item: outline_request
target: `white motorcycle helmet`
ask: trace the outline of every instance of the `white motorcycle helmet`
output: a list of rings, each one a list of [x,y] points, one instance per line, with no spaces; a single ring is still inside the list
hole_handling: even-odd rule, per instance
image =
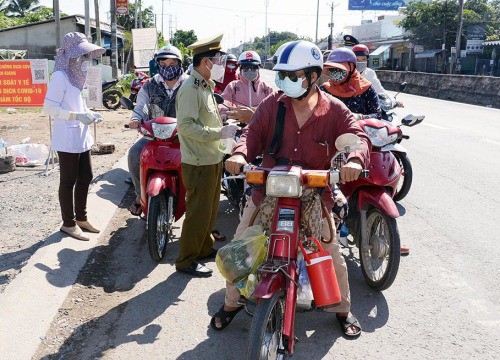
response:
[[[159,49],[155,55],[155,60],[157,61],[169,58],[173,58],[178,60],[182,65],[182,55],[180,50],[176,47],[170,44],[167,45]]]
[[[318,67],[323,68],[323,61],[321,52],[318,46],[311,42],[303,40],[297,40],[299,41],[294,41],[283,44],[276,52],[277,56],[276,64],[273,68],[274,71],[295,71],[312,67]]]
[[[238,58],[238,64],[241,66],[247,66],[256,65],[260,66],[261,64],[261,59],[259,55],[256,52],[252,51],[244,51]]]

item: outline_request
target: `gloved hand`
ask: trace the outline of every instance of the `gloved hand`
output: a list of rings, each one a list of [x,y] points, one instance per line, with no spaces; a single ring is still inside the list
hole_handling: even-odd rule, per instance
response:
[[[94,117],[94,121],[95,123],[99,123],[104,120],[103,116],[99,113],[95,112],[91,112],[91,113]]]
[[[236,131],[240,129],[238,126],[234,125],[226,125],[222,127],[221,132],[221,139],[229,138],[233,138],[235,136],[236,132]]]
[[[76,119],[85,125],[89,125],[93,123],[94,121],[94,116],[92,113],[88,112],[84,113],[77,113],[76,115]]]

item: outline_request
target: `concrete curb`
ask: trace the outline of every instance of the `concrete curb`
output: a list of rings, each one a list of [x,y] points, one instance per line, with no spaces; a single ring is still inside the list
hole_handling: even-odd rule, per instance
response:
[[[46,240],[43,246],[35,252],[21,271],[0,296],[0,345],[3,359],[30,359],[35,353],[48,330],[52,321],[68,295],[79,273],[126,193],[129,186],[123,186],[125,178],[128,174],[127,157],[127,152],[114,166],[111,170],[105,174],[91,187],[88,198],[88,209],[89,219],[93,225],[102,230],[99,234],[89,234],[90,241],[86,242],[79,241],[63,234],[58,228]]]

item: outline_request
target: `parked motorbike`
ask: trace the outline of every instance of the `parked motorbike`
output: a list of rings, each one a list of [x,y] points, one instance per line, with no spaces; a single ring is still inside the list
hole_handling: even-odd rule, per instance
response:
[[[396,157],[402,169],[402,176],[395,195],[394,196],[394,200],[399,201],[403,199],[408,193],[411,187],[413,175],[412,165],[407,154],[407,150],[400,144],[403,139],[409,139],[409,135],[402,135],[399,138],[397,143],[387,145],[382,149],[392,151]],[[398,105],[396,98],[398,94],[406,88],[407,84],[408,83],[404,82],[399,86],[399,90],[394,97],[386,96],[384,93],[379,95],[382,111],[382,119],[390,122],[398,126],[402,123],[396,112],[394,110]],[[426,117],[422,115],[416,116],[409,114],[403,120],[407,126],[413,126],[423,121],[423,119]]]
[[[294,328],[295,313],[297,302],[298,279],[297,260],[299,246],[308,248],[314,243],[318,246],[317,239],[306,239],[299,236],[302,204],[301,196],[303,192],[310,189],[317,193],[331,184],[339,182],[340,170],[306,170],[298,166],[277,166],[273,168],[251,167],[245,166],[244,171],[248,183],[262,186],[265,182],[266,195],[277,198],[268,244],[267,260],[259,268],[259,280],[251,296],[256,299],[257,303],[249,336],[248,359],[282,359],[293,354],[295,345]],[[335,144],[341,154],[358,149],[359,138],[352,134],[344,134],[338,138]],[[331,271],[334,265],[330,256],[314,260],[325,264]],[[339,299],[326,299],[322,297],[325,302],[338,302]],[[330,235],[333,240],[332,224],[330,223]],[[330,282],[324,290],[330,292]],[[332,282],[336,283],[335,274]]]
[[[146,144],[141,153],[140,161],[141,205],[142,211],[147,218],[147,234],[148,246],[151,257],[157,262],[161,261],[165,255],[167,243],[173,239],[173,223],[179,219],[185,212],[185,189],[182,181],[180,144],[177,133],[177,123],[176,118],[160,117],[141,123],[138,129],[139,133],[152,140]]]
[[[122,87],[118,82],[118,78],[110,81],[102,83],[102,93],[103,103],[104,107],[110,110],[114,110],[118,109],[121,105],[120,100],[123,94]]]
[[[136,78],[133,79],[130,84],[130,94],[128,98],[124,96],[120,97],[120,102],[123,107],[128,109],[132,109],[135,105],[137,99],[137,95],[140,90],[145,83],[149,80],[149,76],[145,73],[140,71],[136,71]]]

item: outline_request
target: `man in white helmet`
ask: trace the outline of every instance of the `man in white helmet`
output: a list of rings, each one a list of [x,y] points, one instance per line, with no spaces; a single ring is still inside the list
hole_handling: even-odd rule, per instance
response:
[[[231,173],[238,174],[242,166],[264,153],[262,166],[271,167],[277,164],[298,164],[309,169],[329,169],[332,158],[335,153],[335,140],[344,133],[353,133],[361,139],[362,145],[360,150],[348,154],[347,162],[341,169],[341,178],[346,182],[355,181],[369,160],[370,144],[369,139],[357,124],[352,114],[345,105],[328,94],[320,91],[316,83],[320,76],[323,66],[322,56],[318,47],[311,42],[300,40],[287,43],[277,55],[277,62],[273,69],[276,73],[276,85],[283,91],[269,96],[260,104],[224,167]],[[356,337],[361,333],[361,326],[355,317],[350,314],[350,295],[346,265],[338,242],[335,240],[324,246],[332,255],[342,298],[340,303],[325,310],[329,312],[334,312],[345,336]],[[211,321],[211,327],[216,330],[223,330],[241,309],[239,292],[235,285],[226,282],[225,303],[214,316]],[[254,211],[265,195],[262,189],[252,188],[252,201],[248,201],[233,239],[238,239],[247,227]],[[279,107],[285,110],[284,125],[277,143],[273,142]],[[328,208],[332,208],[334,200],[331,192],[328,187],[323,194],[323,198]],[[328,231],[323,231],[323,237],[329,238]]]
[[[223,117],[229,117],[243,123],[248,123],[260,102],[275,90],[272,87],[260,79],[260,74],[261,58],[255,51],[245,51],[238,57],[239,73],[239,79],[229,82],[221,96],[234,107],[229,111],[222,109]]]
[[[187,77],[183,74],[181,53],[179,49],[174,46],[169,44],[158,50],[155,55],[155,61],[157,65],[158,73],[149,79],[142,87],[137,95],[137,102],[134,108],[130,119],[129,126],[132,129],[136,129],[141,122],[163,116],[172,117],[176,118],[176,112],[175,103],[176,95],[181,85]],[[129,208],[129,210],[132,214],[137,216],[141,215],[140,196],[140,156],[143,148],[150,140],[144,137],[140,139],[130,148],[128,156],[128,167],[135,190],[136,198]]]

